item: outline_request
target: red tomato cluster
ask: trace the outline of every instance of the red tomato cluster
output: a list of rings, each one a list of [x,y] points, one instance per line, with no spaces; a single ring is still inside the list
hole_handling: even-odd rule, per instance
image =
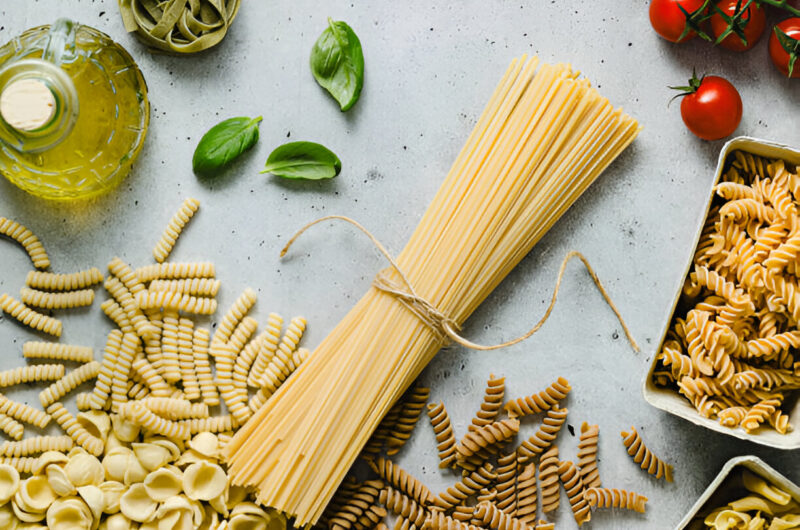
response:
[[[774,25],[769,38],[769,52],[775,67],[788,77],[800,78],[800,62],[796,61],[800,53],[800,8],[784,0],[651,0],[649,15],[652,26],[659,35],[672,42],[684,42],[698,35],[728,49],[741,52],[753,48],[763,34],[766,28],[765,5],[772,5],[787,11],[794,16]]]

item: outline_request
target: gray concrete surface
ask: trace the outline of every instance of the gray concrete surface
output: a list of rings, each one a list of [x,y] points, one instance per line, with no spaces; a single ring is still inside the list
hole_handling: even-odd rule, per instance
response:
[[[596,3],[480,1],[448,2],[246,1],[230,34],[219,48],[197,57],[178,58],[149,54],[132,35],[125,35],[114,0],[28,0],[0,3],[0,40],[5,41],[28,27],[69,16],[109,33],[135,56],[148,82],[153,109],[149,138],[131,176],[112,195],[78,207],[40,202],[0,179],[0,214],[20,220],[41,236],[53,260],[53,270],[62,272],[107,263],[115,254],[136,265],[151,263],[151,248],[172,213],[186,195],[200,198],[203,207],[175,249],[174,259],[215,261],[224,286],[219,300],[225,308],[246,285],[260,291],[256,314],[262,321],[270,311],[309,318],[306,346],[317,344],[368,286],[372,275],[384,265],[367,241],[343,225],[317,230],[300,242],[292,258],[280,261],[277,252],[288,237],[303,223],[325,214],[346,214],[366,224],[395,253],[403,246],[467,136],[501,73],[514,56],[533,52],[548,61],[571,61],[608,97],[640,120],[645,131],[542,241],[468,323],[465,334],[482,343],[515,337],[539,318],[549,298],[558,264],[570,248],[588,255],[642,345],[643,353],[633,354],[612,314],[578,264],[570,266],[556,310],[547,325],[531,340],[505,350],[483,353],[454,348],[442,352],[423,375],[434,400],[445,400],[459,434],[464,432],[490,373],[506,375],[510,396],[536,391],[561,374],[569,378],[574,389],[566,404],[576,433],[584,420],[601,425],[600,467],[605,485],[636,490],[650,497],[647,516],[597,512],[590,527],[668,529],[676,524],[729,457],[753,453],[800,481],[796,454],[769,450],[705,430],[649,407],[641,397],[641,384],[690,249],[721,142],[701,142],[686,132],[667,86],[683,82],[692,69],[726,76],[740,89],[746,110],[738,132],[800,146],[800,84],[782,79],[769,63],[765,41],[744,56],[696,43],[673,47],[650,31],[646,0]],[[349,22],[361,38],[366,58],[366,82],[360,102],[345,115],[314,81],[307,66],[309,50],[329,16]],[[221,119],[239,115],[263,115],[260,144],[222,178],[201,182],[191,173],[191,154],[202,133]],[[289,139],[321,141],[339,154],[345,168],[337,179],[323,183],[286,182],[258,173],[270,150]],[[438,470],[431,428],[423,421],[399,461],[438,492],[456,479]],[[675,484],[652,480],[628,459],[617,433],[635,424],[655,451],[675,466]],[[101,315],[97,301],[91,310],[63,312],[65,342],[89,344],[99,349],[110,325]],[[13,244],[1,243],[0,291],[17,293],[31,264]],[[21,365],[21,344],[37,336],[6,318],[0,320],[1,369]],[[558,442],[565,458],[575,455],[577,438],[565,429]],[[563,496],[558,528],[575,527]],[[36,401],[37,387],[9,391],[11,397]]]

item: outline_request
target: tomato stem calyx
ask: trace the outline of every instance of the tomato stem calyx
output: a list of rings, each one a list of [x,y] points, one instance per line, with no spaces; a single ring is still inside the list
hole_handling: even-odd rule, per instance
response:
[[[779,27],[776,24],[774,31],[778,41],[782,48],[789,54],[788,71],[788,77],[792,78],[795,64],[800,53],[800,39],[793,38],[786,33]]]
[[[746,0],[743,5],[742,0],[738,0],[733,14],[729,15],[722,9],[720,9],[716,4],[713,8],[726,23],[728,27],[719,36],[714,43],[716,46],[731,34],[735,34],[741,41],[744,46],[748,46],[748,42],[744,31],[751,19],[750,8],[757,9],[758,6],[755,0]],[[747,14],[747,18],[743,17]]]
[[[683,30],[676,42],[682,42],[691,32],[695,32],[700,38],[710,42],[713,40],[702,28],[703,23],[707,21],[711,16],[708,12],[712,0],[705,0],[702,6],[691,12],[687,11],[680,3],[675,4],[685,16],[686,22]]]
[[[688,81],[689,84],[686,86],[669,86],[668,88],[675,90],[682,91],[670,99],[668,106],[673,101],[678,98],[679,98],[696,93],[705,78],[705,73],[702,77],[698,78],[696,74],[696,69],[693,69],[693,73],[691,78]]]
[[[787,11],[795,16],[800,16],[800,9],[795,8],[790,4],[788,0],[757,0],[761,4],[765,4],[773,6]]]

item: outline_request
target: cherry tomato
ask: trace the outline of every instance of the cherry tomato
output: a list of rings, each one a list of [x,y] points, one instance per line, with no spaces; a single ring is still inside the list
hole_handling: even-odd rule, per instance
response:
[[[681,38],[687,26],[687,17],[680,8],[681,6],[690,15],[701,9],[704,4],[704,0],[651,0],[649,11],[649,15],[652,27],[662,37],[671,42],[684,42],[692,38],[696,35],[695,31],[690,30]]]
[[[717,140],[731,135],[740,123],[743,109],[741,97],[736,89],[729,81],[717,76],[706,76],[699,80],[694,73],[687,87],[674,87],[684,91],[681,106],[681,116],[688,129],[697,136],[706,140]]]
[[[735,51],[745,51],[750,49],[758,42],[766,27],[766,20],[765,11],[754,1],[747,5],[747,0],[722,0],[716,4],[718,11],[711,18],[711,27],[714,37],[718,39],[732,27],[738,30],[747,42],[745,44],[739,34],[735,31],[729,32],[719,44],[728,49]],[[726,14],[727,20],[720,12]],[[745,10],[740,9],[746,5]]]
[[[784,20],[776,25],[770,37],[769,46],[769,52],[773,62],[778,69],[787,77],[800,78],[800,60],[796,60],[800,55],[800,17],[794,17]],[[790,76],[790,66],[792,67]]]

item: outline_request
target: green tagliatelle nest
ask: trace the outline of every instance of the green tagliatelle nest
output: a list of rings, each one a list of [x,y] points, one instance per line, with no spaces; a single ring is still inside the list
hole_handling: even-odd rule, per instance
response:
[[[118,0],[124,24],[128,32],[136,31],[145,43],[152,47],[169,53],[182,54],[200,52],[216,45],[224,38],[239,9],[240,0]]]

